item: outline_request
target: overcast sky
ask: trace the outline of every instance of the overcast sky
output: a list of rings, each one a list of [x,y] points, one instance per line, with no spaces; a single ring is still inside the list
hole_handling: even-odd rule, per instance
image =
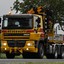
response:
[[[2,14],[6,14],[10,11],[10,7],[13,6],[13,2],[16,0],[0,0],[0,16],[4,15]]]

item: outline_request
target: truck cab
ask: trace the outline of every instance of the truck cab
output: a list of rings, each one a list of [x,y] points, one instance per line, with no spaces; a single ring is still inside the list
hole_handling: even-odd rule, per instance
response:
[[[12,15],[5,15],[3,16],[2,29],[2,34],[0,35],[2,35],[1,39],[2,37],[1,42],[1,52],[5,53],[7,58],[14,58],[16,54],[21,54],[21,52],[24,58],[28,56],[29,57],[32,55],[30,54],[34,54],[33,53],[37,55],[39,58],[43,58],[44,53],[43,48],[43,44],[42,44],[44,39],[44,35],[43,26],[42,16],[33,14],[16,14]],[[29,54],[30,56],[27,55]]]

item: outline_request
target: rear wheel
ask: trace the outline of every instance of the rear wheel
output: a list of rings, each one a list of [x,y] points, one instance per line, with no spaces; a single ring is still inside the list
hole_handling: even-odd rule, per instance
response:
[[[62,59],[64,59],[64,52],[62,52]]]
[[[6,53],[6,57],[9,59],[13,59],[15,56],[15,54],[13,53]]]
[[[35,56],[35,53],[30,52],[32,53],[28,52],[23,52],[23,54],[22,54],[24,59],[28,59],[31,58],[29,59],[35,58],[36,54]]]
[[[61,51],[62,49],[61,54],[61,58],[64,59],[64,47],[62,45]]]
[[[55,50],[54,55],[55,59],[57,59],[61,56],[58,54],[58,46],[55,46]]]
[[[46,57],[48,59],[54,59],[54,54],[47,54]]]
[[[58,57],[58,54],[57,49],[54,54],[55,59],[59,58]]]
[[[23,52],[22,56],[23,54],[23,58],[29,58],[29,54],[25,52]]]

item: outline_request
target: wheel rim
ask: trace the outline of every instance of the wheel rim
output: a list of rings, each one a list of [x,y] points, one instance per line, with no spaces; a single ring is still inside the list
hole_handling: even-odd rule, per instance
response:
[[[57,50],[55,53],[55,58],[57,58],[58,57]]]
[[[62,52],[62,57],[64,60],[64,52]]]
[[[40,52],[42,58],[44,54],[43,48],[41,45]]]

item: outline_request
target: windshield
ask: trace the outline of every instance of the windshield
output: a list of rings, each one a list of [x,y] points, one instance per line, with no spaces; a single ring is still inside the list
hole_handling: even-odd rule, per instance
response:
[[[1,28],[13,29],[31,29],[32,27],[32,18],[5,18],[3,22],[3,27]]]

